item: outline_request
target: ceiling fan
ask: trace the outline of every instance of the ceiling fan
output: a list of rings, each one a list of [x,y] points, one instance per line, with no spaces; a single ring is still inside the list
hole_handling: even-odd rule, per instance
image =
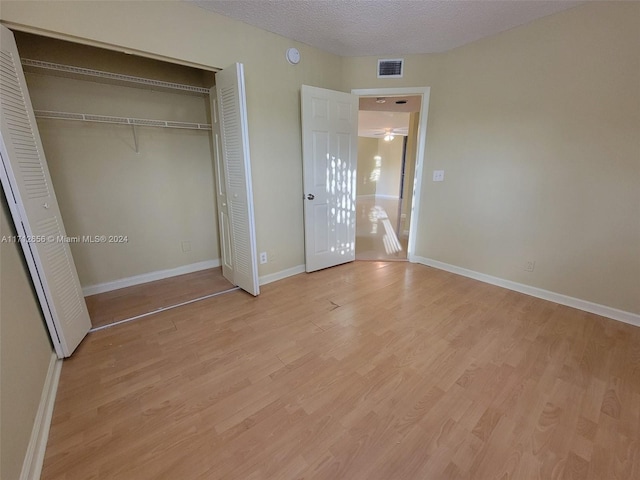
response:
[[[396,135],[400,136],[400,135],[404,136],[408,135],[408,128],[387,128],[383,129],[380,129],[373,132],[374,137],[382,137],[386,141],[390,141],[394,139]]]

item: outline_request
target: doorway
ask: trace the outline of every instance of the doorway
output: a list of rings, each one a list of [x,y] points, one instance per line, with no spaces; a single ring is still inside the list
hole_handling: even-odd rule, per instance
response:
[[[58,356],[69,356],[90,327],[89,312],[94,329],[111,320],[121,323],[240,287],[257,296],[257,267],[248,151],[241,150],[247,142],[243,65],[239,64],[214,72],[24,33],[15,34],[2,26],[3,56],[10,55],[12,68],[3,72],[3,81],[11,82],[13,90],[2,89],[3,113],[13,112],[27,131],[19,132],[3,120],[3,193],[18,191],[11,204],[14,221],[19,218],[27,233],[48,228],[40,250],[22,245],[43,308]],[[17,214],[32,197],[33,171],[38,175],[39,199],[26,216]],[[227,231],[217,224],[220,209],[228,204]],[[230,136],[241,139],[240,147],[227,145]],[[93,307],[109,306],[110,312],[96,312]],[[228,192],[232,199],[221,202],[218,197]],[[217,90],[224,93],[223,100],[216,104]],[[46,225],[35,213],[48,214]],[[236,245],[235,237],[253,241]],[[27,146],[30,163],[22,162]],[[83,66],[66,64],[67,58]],[[92,300],[107,292],[108,298]],[[69,228],[62,226],[63,214]]]
[[[411,218],[409,222],[406,252],[407,261],[416,262],[415,248],[417,233],[417,227],[420,211],[420,203],[422,187],[423,165],[425,156],[428,115],[430,96],[430,87],[398,87],[394,88],[352,89],[351,93],[360,97],[386,97],[418,96],[420,100],[419,117],[417,121],[417,135],[415,159],[415,166],[412,184],[405,179],[405,184],[412,193],[405,196],[404,200],[406,208],[409,209]]]
[[[353,89],[350,94],[342,92],[303,85],[301,91],[303,187],[305,250],[305,270],[309,272],[356,260],[356,200],[358,177],[357,166],[359,97],[400,97],[417,96],[420,106],[416,130],[415,157],[405,154],[406,158],[415,158],[413,180],[408,181],[406,168],[399,174],[402,186],[398,185],[397,197],[403,196],[403,203],[397,202],[397,219],[402,220],[402,205],[409,212],[410,218],[405,214],[408,233],[402,224],[394,230],[387,213],[388,227],[406,237],[406,259],[411,262],[417,261],[415,250],[421,191],[422,165],[425,154],[428,109],[430,92],[430,87],[413,87],[378,89]],[[377,188],[372,192],[359,191],[375,198]],[[370,157],[375,162],[378,155],[374,154]],[[369,170],[375,174],[375,165]],[[315,261],[321,258],[326,261]]]
[[[406,261],[412,215],[412,204],[421,102],[421,95],[360,97],[358,123],[358,156],[356,194],[356,260]]]

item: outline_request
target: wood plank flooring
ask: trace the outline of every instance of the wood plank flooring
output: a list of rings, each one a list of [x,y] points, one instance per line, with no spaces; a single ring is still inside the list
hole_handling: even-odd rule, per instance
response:
[[[91,334],[63,367],[41,479],[165,479],[288,480],[559,479],[600,480],[640,478],[640,328],[423,266],[400,262],[357,262],[310,274],[302,274],[263,287],[258,299],[238,291]]]
[[[402,229],[409,230],[409,225],[402,220],[398,232],[399,199],[364,196],[357,196],[356,201],[356,232],[355,255],[356,260],[393,261],[407,261],[407,254],[408,236],[403,235]]]
[[[232,284],[222,276],[221,268],[213,268],[195,272],[93,295],[85,298],[93,328],[98,327],[154,311],[166,307],[234,288]]]

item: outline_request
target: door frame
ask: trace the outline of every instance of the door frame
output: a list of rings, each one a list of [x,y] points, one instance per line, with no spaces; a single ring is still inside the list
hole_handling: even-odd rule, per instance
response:
[[[400,96],[419,95],[422,97],[418,127],[418,133],[414,182],[414,187],[411,202],[411,221],[409,227],[409,233],[407,251],[407,258],[409,262],[416,264],[415,247],[417,232],[416,224],[419,217],[419,213],[422,194],[423,169],[426,147],[428,112],[430,97],[430,87],[393,87],[389,88],[352,89],[351,93],[360,97]]]

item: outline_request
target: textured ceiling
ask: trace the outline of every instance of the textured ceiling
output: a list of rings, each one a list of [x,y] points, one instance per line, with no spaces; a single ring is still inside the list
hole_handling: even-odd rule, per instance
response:
[[[547,0],[473,0],[469,1],[459,0],[196,0],[191,2],[201,7],[341,56],[385,55],[442,52],[529,22],[583,3],[579,1]]]

